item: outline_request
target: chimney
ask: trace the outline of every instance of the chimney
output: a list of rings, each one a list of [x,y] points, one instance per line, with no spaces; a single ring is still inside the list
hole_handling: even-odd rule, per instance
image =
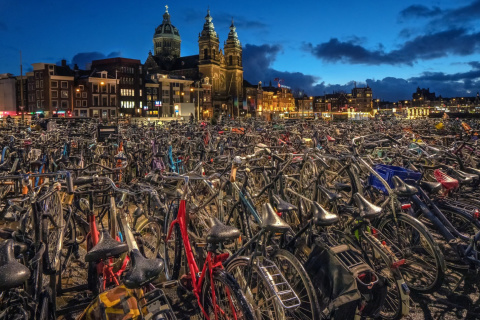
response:
[[[66,61],[67,60],[63,59],[61,61],[61,66],[65,67],[66,65]]]

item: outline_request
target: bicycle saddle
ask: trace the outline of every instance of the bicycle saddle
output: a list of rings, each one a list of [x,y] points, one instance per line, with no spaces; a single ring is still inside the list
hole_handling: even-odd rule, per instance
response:
[[[379,207],[371,203],[358,193],[355,193],[353,197],[357,207],[360,211],[360,217],[367,219],[370,219],[378,217],[382,211],[382,208]]]
[[[0,246],[0,291],[5,291],[19,286],[26,281],[27,281],[30,276],[30,270],[24,265],[20,263],[15,259],[14,252],[14,242],[11,238],[3,242]]]
[[[261,217],[262,221],[261,223],[261,227],[270,232],[278,232],[283,233],[289,229],[289,225],[283,220],[277,214],[272,207],[270,203],[265,203],[262,207],[262,213]]]
[[[206,242],[210,244],[216,244],[238,238],[240,236],[240,232],[237,228],[225,225],[221,221],[216,218],[211,218],[210,221],[211,227],[206,237]]]
[[[324,209],[319,203],[315,202],[313,202],[313,204],[311,208],[312,212],[312,223],[318,226],[330,226],[336,223],[339,219],[338,215],[332,213]]]
[[[392,179],[393,185],[394,183],[394,187],[393,189],[394,193],[401,197],[406,197],[414,195],[418,192],[418,189],[415,187],[407,184],[401,179],[397,176],[393,176]]]
[[[334,187],[336,191],[341,191],[350,192],[352,190],[352,186],[349,184],[344,183],[340,182],[338,182],[334,184]]]
[[[450,169],[448,172],[449,175],[453,178],[459,181],[460,184],[463,185],[469,184],[476,180],[478,180],[479,176],[475,174],[472,174],[468,173],[458,170]]]
[[[115,240],[111,237],[107,229],[103,229],[99,232],[101,233],[99,242],[85,255],[85,262],[97,262],[101,260],[105,260],[110,257],[119,256],[119,255],[128,251],[128,246],[126,243],[122,243]]]
[[[130,258],[132,262],[131,269],[126,275],[124,279],[124,283],[127,288],[131,289],[135,289],[140,288],[157,278],[164,269],[164,260],[159,258],[155,259],[148,259],[143,256],[138,249],[133,249],[130,253]]]
[[[442,184],[438,182],[421,181],[420,183],[420,187],[429,193],[432,194],[438,193],[442,188]]]
[[[337,200],[342,198],[342,195],[340,194],[335,193],[328,190],[322,186],[319,185],[318,187],[326,197],[329,202],[334,202]]]
[[[292,204],[289,203],[280,198],[280,196],[274,194],[272,198],[273,198],[273,202],[274,202],[278,212],[286,212],[291,211],[299,209],[298,208]]]

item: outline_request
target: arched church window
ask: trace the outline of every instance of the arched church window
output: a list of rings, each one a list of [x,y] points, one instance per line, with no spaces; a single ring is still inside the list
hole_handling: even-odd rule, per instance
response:
[[[233,57],[231,54],[229,57],[229,65],[233,65]]]

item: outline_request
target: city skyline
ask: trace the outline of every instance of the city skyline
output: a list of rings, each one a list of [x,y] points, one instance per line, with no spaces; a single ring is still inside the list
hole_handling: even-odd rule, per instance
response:
[[[168,4],[172,22],[179,30],[182,41],[182,56],[198,54],[198,37],[209,5],[215,27],[221,42],[225,41],[233,17],[243,49],[244,78],[254,84],[259,81],[268,82],[278,78],[293,89],[301,89],[310,95],[319,95],[336,91],[350,91],[355,83],[372,87],[375,99],[392,100],[410,99],[417,86],[424,87],[441,96],[474,96],[480,89],[480,31],[474,23],[480,15],[480,1],[411,1],[388,4],[375,0],[365,3],[347,1],[326,4],[319,1],[306,1],[294,5],[286,1],[277,1],[274,5],[263,2],[246,1],[228,4],[217,1],[201,3],[190,1],[175,3],[168,1],[142,1],[141,6],[133,6],[125,1],[93,3],[89,2],[66,4],[55,0],[44,3],[29,1],[22,2],[7,0],[0,3],[0,39],[4,49],[0,56],[0,73],[19,74],[19,51],[22,49],[24,72],[31,70],[31,64],[37,62],[58,63],[63,59],[82,68],[91,60],[118,56],[137,59],[144,63],[149,51],[153,49],[152,34],[162,20],[162,16]]]

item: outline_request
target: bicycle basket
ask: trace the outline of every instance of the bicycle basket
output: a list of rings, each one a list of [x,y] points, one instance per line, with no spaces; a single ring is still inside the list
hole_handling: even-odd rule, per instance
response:
[[[377,164],[373,168],[388,184],[392,189],[394,186],[392,180],[393,176],[398,176],[401,180],[410,179],[417,181],[421,179],[422,175],[421,173],[408,169],[401,167],[389,165]],[[385,186],[381,183],[379,179],[372,174],[370,174],[369,179],[369,184],[373,187],[385,193],[387,192]]]

